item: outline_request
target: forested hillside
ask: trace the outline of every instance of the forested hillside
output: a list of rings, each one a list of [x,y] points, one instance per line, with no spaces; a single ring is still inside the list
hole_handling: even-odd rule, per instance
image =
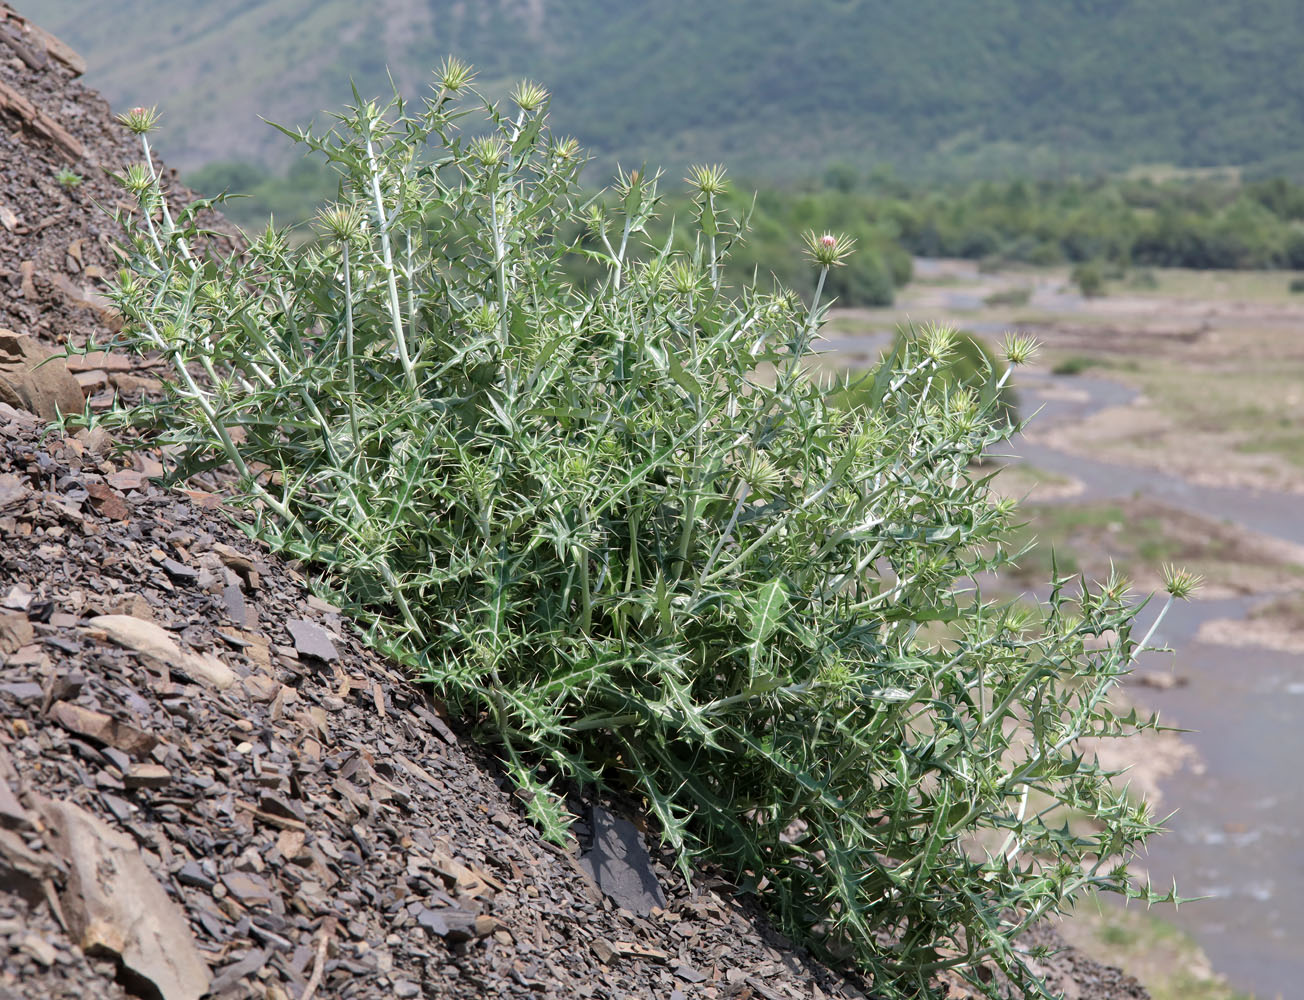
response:
[[[343,0],[122,0],[102,6],[83,0],[28,0],[27,11],[80,48],[91,64],[90,80],[116,104],[159,103],[167,116],[163,150],[183,169],[216,160],[258,160],[283,166],[289,149],[257,116],[297,123],[346,99],[349,74],[369,93],[386,88],[386,66],[405,93],[420,93],[430,69],[449,51],[476,62],[491,93],[522,73],[537,77],[558,95],[555,125],[607,159],[665,164],[718,159],[759,180],[808,176],[842,160],[861,170],[884,162],[913,177],[1086,173],[1144,163],[1241,166],[1251,173],[1304,173],[1304,85],[1296,66],[1304,32],[1304,7],[1295,0],[1243,0],[1194,4],[1186,0],[806,0],[382,0],[361,6]]]

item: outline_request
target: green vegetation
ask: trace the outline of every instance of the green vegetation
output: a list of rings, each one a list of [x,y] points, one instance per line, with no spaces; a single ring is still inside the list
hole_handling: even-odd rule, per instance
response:
[[[825,294],[845,306],[890,305],[895,289],[910,280],[911,256],[892,239],[892,232],[867,211],[868,204],[851,205],[841,192],[819,191],[798,195],[772,190],[755,195],[747,188],[723,183],[717,199],[721,210],[751,219],[746,238],[735,242],[723,266],[728,283],[738,288],[754,276],[789,288],[803,283],[810,268],[799,237],[802,230],[838,230],[856,241],[857,253],[829,276]],[[224,162],[210,165],[184,178],[189,186],[211,197],[230,192],[233,197],[222,205],[224,214],[247,229],[262,228],[272,216],[282,223],[298,224],[297,239],[315,238],[307,224],[321,204],[337,196],[339,176],[315,160],[301,159],[282,176],[246,163]],[[632,257],[643,260],[668,238],[675,224],[693,218],[693,197],[682,190],[672,192],[663,202],[657,219],[650,221],[648,235],[629,248]],[[567,262],[568,272],[581,282],[601,275],[601,266],[578,259]],[[674,245],[677,250],[691,250],[692,232],[681,226]]]
[[[804,229],[839,230],[855,238],[860,252],[831,278],[830,292],[843,306],[887,305],[895,290],[911,278],[911,255],[972,258],[989,265],[1075,263],[1074,279],[1088,296],[1103,294],[1111,280],[1138,292],[1157,290],[1154,267],[1212,269],[1304,267],[1304,187],[1279,179],[1250,183],[1102,179],[1094,181],[979,183],[919,190],[880,179],[858,187],[849,176],[836,172],[819,184],[757,190],[752,183],[736,182],[720,195],[720,204],[739,214],[750,214],[750,232],[733,250],[725,266],[734,285],[755,273],[789,286],[798,283],[804,267],[799,236]],[[185,178],[190,185],[210,197],[225,191],[249,196],[225,204],[226,214],[247,227],[262,227],[270,214],[286,223],[305,222],[320,202],[335,196],[339,181],[324,167],[303,159],[284,175],[246,164],[217,162]],[[673,219],[687,218],[692,198],[681,190],[670,194],[660,219],[636,253],[659,244]],[[1017,306],[1026,301],[1027,289],[1012,288],[989,297],[988,306]]]
[[[1007,306],[1020,307],[1027,305],[1032,295],[1032,288],[1025,286],[1021,286],[991,293],[984,298],[984,305],[991,307],[1003,307]]]
[[[1077,265],[1071,273],[1070,280],[1078,286],[1080,292],[1084,298],[1097,298],[1105,295],[1106,287],[1105,268],[1097,261],[1088,261]]]
[[[321,241],[296,247],[270,227],[242,255],[211,257],[190,211],[173,220],[147,158],[124,178],[140,210],[117,213],[130,238],[115,294],[130,345],[174,362],[163,402],[112,414],[160,434],[179,476],[224,465],[252,517],[249,530],[316,568],[326,592],[369,625],[371,641],[406,664],[499,747],[533,817],[552,839],[567,836],[559,788],[578,779],[640,795],[687,876],[697,858],[758,893],[787,933],[868,970],[885,999],[919,996],[936,973],[955,967],[989,997],[987,962],[1044,997],[1015,941],[1023,930],[1094,887],[1152,901],[1170,898],[1132,884],[1126,864],[1157,826],[1077,740],[1136,732],[1154,722],[1115,716],[1106,699],[1140,647],[1121,583],[1093,589],[1057,579],[1047,604],[1032,609],[983,599],[972,580],[1007,563],[1014,505],[993,495],[972,463],[1007,433],[990,419],[1003,380],[965,386],[946,372],[963,343],[945,328],[905,339],[854,408],[834,409],[804,362],[824,316],[823,293],[848,259],[849,240],[812,231],[805,241],[818,281],[809,307],[784,289],[728,288],[721,270],[739,235],[716,170],[694,171],[691,252],[670,241],[640,262],[628,250],[649,238],[660,201],[653,176],[622,172],[605,201],[578,190],[579,149],[543,126],[546,92],[522,83],[473,139],[455,137],[471,73],[450,61],[435,96],[418,104],[350,107],[327,136],[295,135],[339,170],[340,200],[316,219]],[[571,256],[601,265],[601,278],[581,284],[564,278]],[[1027,362],[1033,345],[1008,338],[1005,361]],[[1188,596],[1194,581],[1178,572],[1167,579],[1172,597]],[[1066,809],[1090,821],[1072,831],[1058,820]],[[143,112],[127,123],[144,135],[153,117]]]
[[[84,178],[69,168],[64,167],[57,170],[54,176],[57,183],[66,188],[75,188],[80,186],[83,182]]]
[[[1083,355],[1072,355],[1054,364],[1051,370],[1054,375],[1075,375],[1080,374],[1093,367],[1107,367],[1108,363],[1104,359]]]
[[[944,361],[938,365],[934,383],[949,397],[962,399],[965,393],[973,395],[975,405],[980,405],[994,423],[1001,427],[1011,427],[1018,422],[1017,394],[1009,381],[1009,367],[982,339],[968,333],[955,333],[951,338],[951,347]],[[875,384],[877,369],[845,371],[828,394],[829,405],[845,410],[876,405],[878,391]],[[889,351],[889,357],[904,355],[908,349],[911,332],[900,332]]]
[[[1096,262],[1114,266],[1212,269],[1265,268],[1304,268],[1304,187],[1279,178],[1253,183],[1177,180],[1166,182],[1102,178],[1095,180],[982,182],[924,192],[892,187],[879,192],[884,201],[878,216],[894,228],[902,246],[915,255],[972,258],[997,263],[1045,264]]]
[[[395,0],[363,6],[343,0],[267,0],[233,6],[190,0],[122,0],[114,5],[115,31],[86,15],[86,0],[42,0],[31,13],[89,56],[91,81],[118,107],[161,102],[170,130],[163,152],[185,170],[227,157],[281,164],[288,159],[256,117],[300,123],[348,98],[349,75],[365,94],[385,91],[387,68],[410,99],[426,93],[429,66],[452,50],[475,58],[491,91],[505,95],[515,74],[526,73],[552,88],[560,100],[554,125],[602,155],[602,177],[616,164],[664,163],[677,175],[688,162],[720,159],[763,183],[814,176],[841,162],[860,174],[881,163],[919,179],[1102,172],[1161,162],[1185,168],[1236,165],[1255,175],[1304,173],[1304,91],[1263,81],[1289,81],[1297,75],[1301,33],[1296,0],[1259,0],[1249,18],[1240,6],[1183,0],[1047,2],[1043,0],[922,0],[895,4],[874,0],[730,0],[628,4],[581,0],[543,5],[515,0]]]

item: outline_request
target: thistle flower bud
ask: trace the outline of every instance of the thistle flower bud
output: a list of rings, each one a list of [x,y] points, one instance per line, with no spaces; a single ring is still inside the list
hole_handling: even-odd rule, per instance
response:
[[[1192,573],[1184,568],[1178,568],[1170,564],[1163,567],[1164,590],[1174,598],[1180,600],[1187,600],[1203,585],[1203,579],[1201,575]]]
[[[507,147],[502,138],[496,135],[476,137],[470,144],[469,149],[472,156],[479,160],[486,168],[493,168],[499,166],[505,161],[508,151]]]
[[[436,76],[440,86],[447,91],[456,92],[466,87],[475,78],[475,72],[471,66],[459,59],[451,57],[447,57],[436,72]]]
[[[813,230],[809,230],[802,236],[806,246],[805,252],[812,261],[824,268],[829,268],[843,265],[855,246],[856,241],[851,237],[829,233],[817,236]]]
[[[744,464],[740,472],[743,479],[754,493],[764,497],[770,496],[779,486],[782,482],[782,473],[762,454],[752,454]]]
[[[680,260],[671,267],[668,277],[668,281],[671,288],[680,295],[688,295],[698,289],[702,282],[703,277],[689,261]]]
[[[154,185],[154,178],[147,164],[143,163],[133,163],[128,166],[126,172],[119,179],[126,189],[137,196],[142,195]]]
[[[317,229],[341,243],[349,242],[362,231],[362,216],[356,205],[335,205],[320,211],[316,221]]]
[[[703,195],[720,195],[726,190],[725,169],[722,165],[695,165],[690,167],[688,176],[684,181],[693,186]]]
[[[137,106],[122,114],[117,115],[116,119],[133,133],[139,135],[144,135],[156,129],[160,116],[155,105],[148,108]]]
[[[938,364],[943,363],[954,352],[957,336],[956,331],[952,328],[935,324],[930,324],[925,331],[926,335],[924,347],[925,353],[929,359]]]
[[[1003,354],[1008,363],[1013,366],[1027,364],[1035,357],[1039,349],[1039,344],[1033,337],[1011,333],[1006,335],[1003,345]]]
[[[134,272],[123,267],[118,273],[117,294],[128,299],[132,298],[142,291],[142,287]]]
[[[540,85],[528,80],[521,80],[510,95],[513,102],[524,111],[528,113],[541,109],[546,103],[549,97],[548,91]]]
[[[567,137],[562,139],[554,141],[551,150],[552,155],[557,158],[563,160],[571,160],[577,157],[580,153],[580,146],[577,140],[571,137]]]

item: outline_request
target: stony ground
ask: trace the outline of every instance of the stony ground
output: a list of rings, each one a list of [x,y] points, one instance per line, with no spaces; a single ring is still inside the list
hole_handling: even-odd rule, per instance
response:
[[[561,997],[754,998],[867,996],[866,985],[814,962],[775,932],[725,884],[701,872],[691,888],[658,857],[646,858],[640,817],[617,821],[599,808],[566,850],[541,841],[496,764],[431,697],[363,644],[353,623],[309,592],[303,569],[276,558],[248,539],[218,495],[158,486],[159,462],[146,447],[117,452],[101,432],[46,436],[39,418],[0,402],[0,998],[201,997],[311,1000],[315,997]],[[118,199],[109,174],[137,154],[102,100],[76,83],[77,59],[0,3],[0,324],[45,349],[105,341],[114,322],[95,286],[111,269],[112,223],[95,207]],[[148,363],[110,353],[73,361],[67,373],[95,410],[152,390]],[[1053,987],[1083,1000],[1145,998],[1135,981],[1066,950],[1045,968]],[[623,835],[633,872],[655,880],[623,908],[610,895],[604,830]],[[72,188],[54,179],[63,167],[83,178]]]

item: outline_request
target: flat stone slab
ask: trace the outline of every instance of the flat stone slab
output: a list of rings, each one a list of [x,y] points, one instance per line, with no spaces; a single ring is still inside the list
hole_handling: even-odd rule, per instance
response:
[[[591,808],[592,847],[578,862],[591,875],[601,890],[620,906],[640,915],[648,915],[654,907],[665,908],[666,899],[652,866],[651,860],[641,835],[633,824],[617,817],[599,804]]]

